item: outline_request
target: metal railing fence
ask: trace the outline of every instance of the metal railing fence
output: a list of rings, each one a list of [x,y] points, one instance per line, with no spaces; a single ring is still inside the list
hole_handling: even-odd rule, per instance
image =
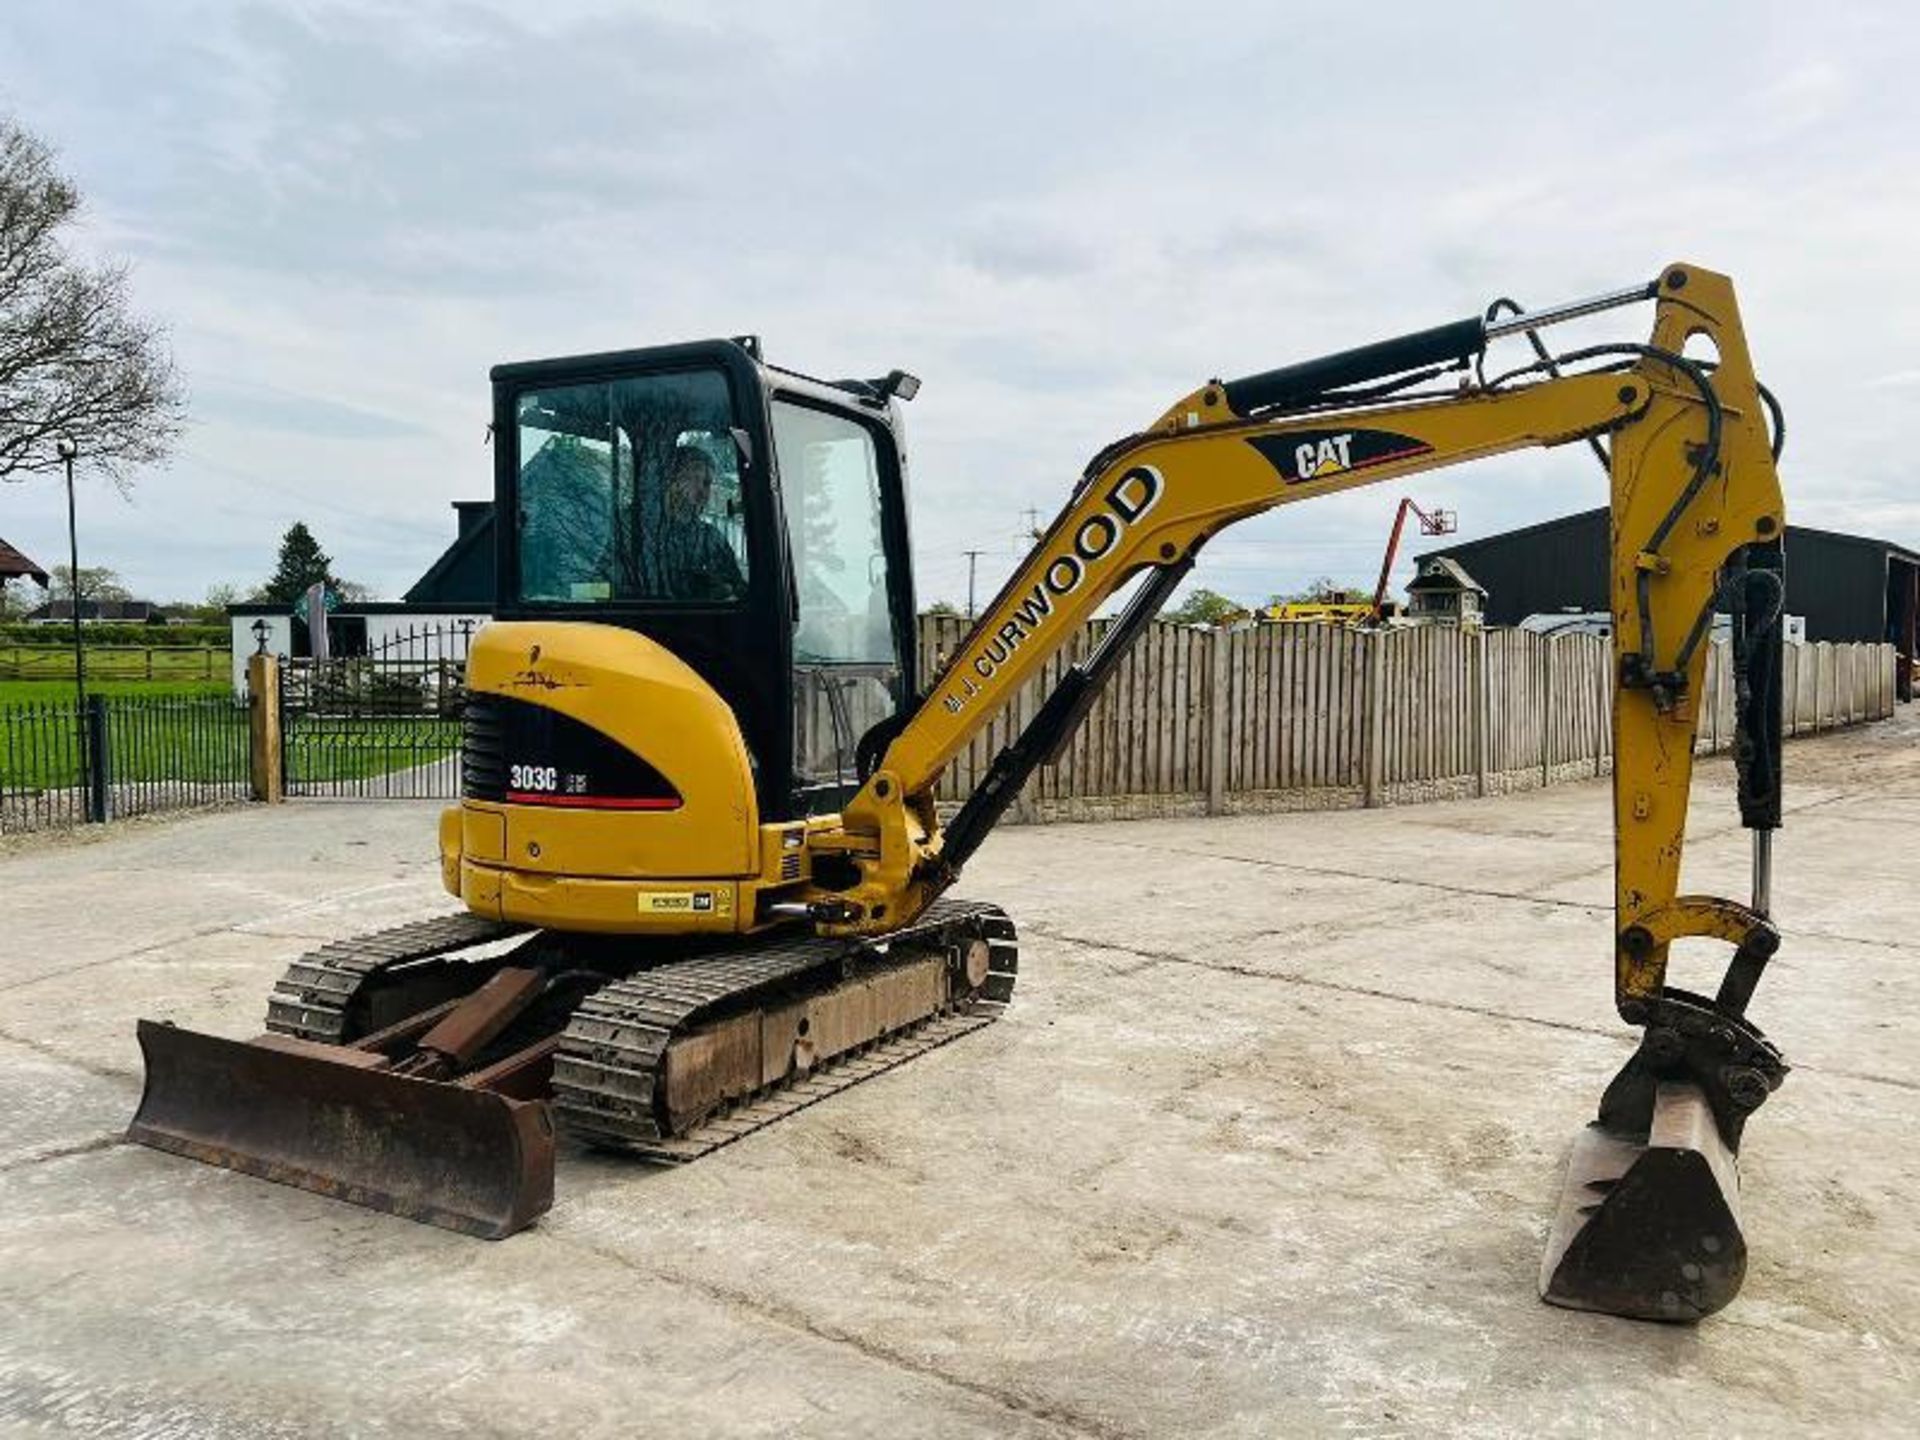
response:
[[[0,833],[16,833],[246,799],[249,793],[249,733],[247,712],[227,696],[91,696],[86,703],[37,701],[0,705]]]

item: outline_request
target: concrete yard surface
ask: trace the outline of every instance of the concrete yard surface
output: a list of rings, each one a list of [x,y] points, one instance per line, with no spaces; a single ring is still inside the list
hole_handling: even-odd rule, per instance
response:
[[[1023,929],[1020,990],[1003,1021],[679,1170],[563,1149],[556,1207],[531,1231],[501,1243],[477,1242],[123,1143],[140,1090],[136,1016],[249,1036],[282,967],[313,944],[441,911],[430,804],[307,802],[131,827],[91,841],[12,843],[0,869],[0,1430],[97,1435],[1062,1436],[1908,1434],[1920,1402],[1920,1066],[1911,876],[1920,812],[1920,728],[1906,714],[1884,725],[1793,744],[1775,895],[1787,942],[1753,1009],[1797,1069],[1749,1127],[1743,1159],[1752,1271],[1734,1307],[1693,1329],[1555,1311],[1534,1297],[1540,1252],[1571,1138],[1631,1045],[1610,1004],[1610,818],[1604,781],[1506,797],[1375,811],[1004,829],[971,866],[961,892],[1001,901]],[[1711,762],[1697,780],[1687,888],[1746,896],[1748,838],[1734,823],[1729,767]],[[1702,957],[1679,956],[1676,980],[1707,984]]]

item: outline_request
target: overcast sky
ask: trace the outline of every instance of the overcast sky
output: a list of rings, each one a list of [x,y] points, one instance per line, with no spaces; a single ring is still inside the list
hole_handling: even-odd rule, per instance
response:
[[[55,145],[88,198],[87,248],[131,260],[139,305],[167,322],[192,395],[193,426],[173,464],[141,475],[130,502],[97,483],[82,496],[83,562],[112,565],[142,597],[197,598],[214,582],[259,583],[290,520],[307,519],[344,574],[397,597],[452,538],[451,500],[489,494],[487,367],[497,361],[756,331],[774,361],[822,375],[914,370],[926,386],[909,410],[921,599],[965,600],[965,549],[982,548],[982,598],[1010,570],[1027,506],[1050,516],[1089,454],[1212,375],[1236,375],[1473,313],[1500,292],[1536,306],[1640,280],[1682,257],[1735,275],[1759,369],[1788,407],[1787,496],[1792,519],[1920,544],[1920,393],[1918,13],[1898,4],[1161,4],[576,3],[572,0],[229,3],[8,0],[0,17],[0,105]],[[1213,543],[1194,580],[1251,601],[1324,573],[1370,583],[1398,495],[1457,509],[1466,539],[1604,501],[1604,477],[1582,447],[1566,447],[1355,493],[1248,522]],[[64,501],[56,481],[0,486],[0,533],[47,564],[64,553]],[[1625,311],[1583,337],[1644,338],[1647,311]]]

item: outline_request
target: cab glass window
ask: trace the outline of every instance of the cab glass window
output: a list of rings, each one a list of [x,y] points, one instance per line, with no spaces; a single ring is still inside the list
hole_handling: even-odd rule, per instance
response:
[[[718,371],[688,371],[549,388],[520,394],[517,410],[519,593],[523,601],[568,603],[679,602],[730,603],[746,597],[747,557],[739,462],[727,383]]]
[[[870,429],[845,417],[778,399],[772,405],[772,425],[798,605],[794,633],[795,772],[801,791],[855,782],[855,745],[867,730],[896,711],[902,691],[901,656],[893,625],[882,517],[883,494],[875,441]],[[822,794],[822,806],[837,804],[839,796]]]

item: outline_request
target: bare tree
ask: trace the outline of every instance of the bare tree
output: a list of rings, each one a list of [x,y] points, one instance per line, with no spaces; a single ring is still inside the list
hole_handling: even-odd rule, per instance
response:
[[[165,459],[184,424],[184,394],[162,327],[134,313],[128,297],[128,274],[125,265],[91,265],[69,253],[60,236],[78,217],[82,203],[75,185],[58,170],[50,147],[9,118],[0,115],[0,480],[16,480],[60,466],[55,442],[65,435],[78,442],[82,462],[124,488],[134,467]]]

